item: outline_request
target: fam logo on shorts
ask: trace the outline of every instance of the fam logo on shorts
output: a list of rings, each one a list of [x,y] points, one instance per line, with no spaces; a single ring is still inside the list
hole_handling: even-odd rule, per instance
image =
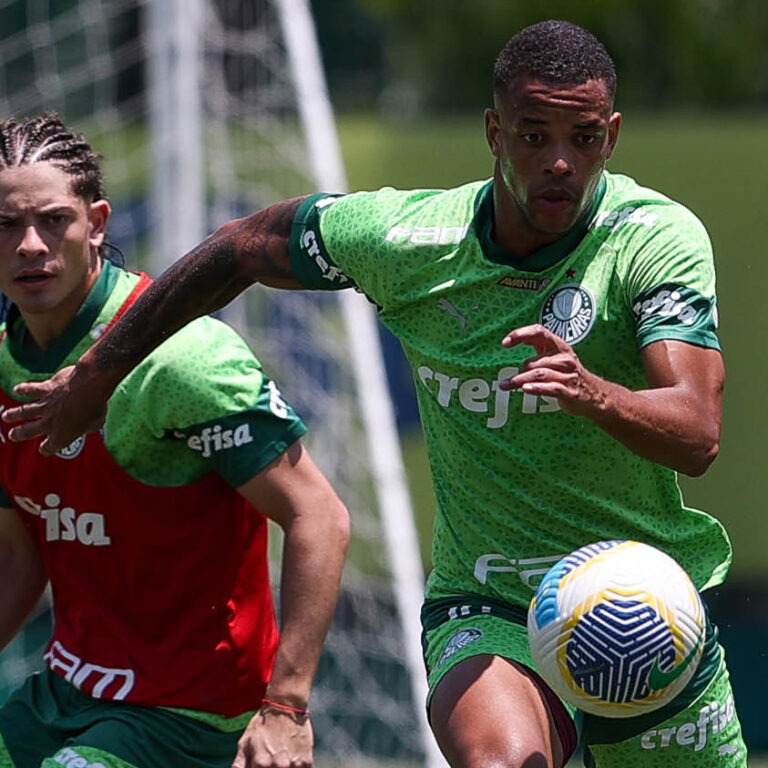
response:
[[[445,661],[465,647],[483,637],[484,633],[480,629],[470,627],[458,631],[450,638],[443,651],[436,665],[441,666]]]
[[[63,459],[72,459],[78,456],[81,452],[85,443],[85,437],[84,435],[77,438],[71,443],[56,453],[56,456]]]
[[[559,287],[546,298],[542,306],[540,320],[541,324],[571,345],[575,344],[585,338],[593,326],[596,314],[596,302],[591,292],[579,284],[568,284]]]

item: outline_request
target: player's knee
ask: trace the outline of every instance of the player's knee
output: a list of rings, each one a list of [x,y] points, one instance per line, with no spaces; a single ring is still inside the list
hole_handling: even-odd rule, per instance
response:
[[[552,768],[553,764],[537,740],[526,739],[525,734],[519,732],[511,722],[504,724],[497,722],[492,726],[488,723],[465,728],[447,724],[443,727],[433,721],[433,728],[436,739],[451,768]]]
[[[521,749],[510,747],[499,749],[490,748],[486,745],[482,745],[474,749],[456,749],[443,751],[452,768],[554,768],[552,763],[541,751]]]

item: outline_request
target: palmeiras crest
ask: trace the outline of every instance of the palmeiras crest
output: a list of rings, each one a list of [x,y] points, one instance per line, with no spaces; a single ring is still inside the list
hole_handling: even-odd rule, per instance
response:
[[[547,296],[542,305],[540,319],[541,324],[571,345],[583,340],[591,330],[596,316],[596,303],[593,295],[589,290],[578,284],[568,284],[559,287]]]

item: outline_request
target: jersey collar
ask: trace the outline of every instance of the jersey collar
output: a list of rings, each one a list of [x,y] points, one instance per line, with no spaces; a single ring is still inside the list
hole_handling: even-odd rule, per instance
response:
[[[522,257],[496,244],[492,237],[494,227],[493,180],[484,185],[479,192],[476,201],[475,226],[476,235],[486,258],[493,262],[527,272],[542,272],[567,257],[584,237],[587,233],[589,224],[593,218],[603,198],[607,184],[604,174],[600,180],[591,208],[574,226],[558,240],[539,249],[526,257]]]
[[[105,259],[102,265],[101,273],[72,321],[62,334],[49,348],[42,352],[24,344],[27,329],[17,308],[12,305],[9,311],[6,324],[8,349],[14,359],[22,366],[33,372],[48,372],[57,370],[72,351],[93,326],[117,282],[121,270]]]

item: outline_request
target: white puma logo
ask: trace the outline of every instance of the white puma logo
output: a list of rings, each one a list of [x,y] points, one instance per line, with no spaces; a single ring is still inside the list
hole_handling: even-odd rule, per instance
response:
[[[466,335],[469,315],[480,308],[477,305],[473,306],[466,315],[461,313],[451,302],[444,298],[438,299],[438,307],[445,311],[452,316],[457,319],[462,330]]]

